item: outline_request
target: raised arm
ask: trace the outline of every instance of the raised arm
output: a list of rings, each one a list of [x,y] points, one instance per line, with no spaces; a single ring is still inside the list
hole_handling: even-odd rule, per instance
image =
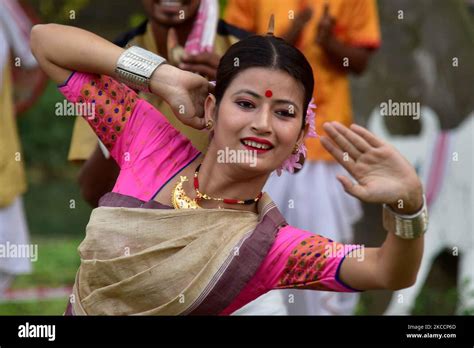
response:
[[[338,177],[346,192],[366,202],[373,203],[385,203],[398,214],[409,215],[419,212],[423,205],[422,185],[414,169],[404,157],[392,146],[383,141],[364,128],[356,125],[348,128],[336,122],[328,122],[323,126],[329,137],[321,137],[322,144],[332,155],[355,179],[355,183],[343,176]],[[424,236],[412,239],[401,239],[390,230],[381,248],[365,248],[363,261],[352,257],[346,257],[341,266],[340,277],[344,282],[357,289],[398,289],[408,287],[414,284],[422,260]]]
[[[63,83],[70,75],[72,71],[77,71],[115,77],[114,71],[118,60],[124,49],[90,32],[74,27],[55,24],[34,25],[31,34],[31,43],[32,51],[43,70],[57,83]],[[163,98],[171,107],[178,118],[184,123],[199,129],[204,128],[203,109],[204,101],[212,87],[204,78],[196,74],[184,71],[167,64],[163,64],[156,69],[151,77],[150,86],[151,92]]]
[[[40,24],[33,27],[31,33],[31,45],[32,51],[42,68],[52,80],[59,84],[63,82],[68,78],[72,71],[77,71],[114,76],[114,70],[116,62],[123,51],[123,49],[96,35],[87,31],[74,27],[55,24]]]

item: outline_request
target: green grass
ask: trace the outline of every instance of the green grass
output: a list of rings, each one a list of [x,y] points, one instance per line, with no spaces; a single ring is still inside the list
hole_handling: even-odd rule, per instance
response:
[[[29,167],[27,173],[29,184],[28,192],[24,195],[24,201],[28,224],[30,232],[33,237],[56,237],[60,239],[65,238],[83,238],[85,234],[85,228],[89,219],[91,209],[81,196],[79,187],[75,179],[76,175],[76,168],[65,168],[64,173],[58,174],[54,176],[45,176],[39,168]]]
[[[0,315],[63,315],[67,305],[67,298],[63,298],[61,299],[52,299],[43,301],[33,302],[20,302],[14,303],[0,304]]]
[[[79,254],[78,256],[77,248],[81,241],[78,239],[35,239],[31,242],[38,245],[38,260],[33,263],[33,274],[21,275],[16,278],[12,286],[13,289],[17,289],[41,286],[50,287],[57,287],[67,285],[71,285],[74,283],[75,275],[80,263]]]
[[[446,290],[426,285],[424,285],[416,299],[411,315],[455,315],[457,303],[459,299],[457,287],[452,287]],[[357,315],[376,315],[380,314],[380,308],[385,308],[381,303],[380,298],[377,302],[376,296],[376,292],[370,292],[370,291],[362,294],[356,308],[355,313]],[[461,315],[473,315],[474,310],[469,309]]]
[[[446,291],[441,291],[426,287],[424,287],[418,296],[413,309],[412,315],[438,315],[455,314],[455,310],[458,299],[458,295],[457,288],[454,287],[449,289]]]
[[[32,274],[18,276],[14,281],[12,285],[12,289],[23,289],[37,287],[53,287],[70,286],[74,283],[75,275],[80,263],[77,248],[81,241],[80,239],[34,238],[31,243],[38,244],[38,260],[33,263],[33,270]],[[67,298],[50,299],[41,301],[18,301],[7,303],[0,303],[0,315],[62,315],[65,309],[67,302]]]

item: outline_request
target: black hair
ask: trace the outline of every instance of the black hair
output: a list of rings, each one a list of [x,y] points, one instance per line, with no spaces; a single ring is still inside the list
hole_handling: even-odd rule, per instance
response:
[[[314,83],[313,71],[309,63],[303,54],[299,50],[282,39],[271,35],[262,36],[258,35],[252,35],[236,43],[229,48],[221,59],[217,71],[215,92],[216,102],[218,106],[227,88],[238,74],[246,69],[254,67],[260,67],[284,71],[301,83],[304,89],[303,120],[302,129],[305,125],[306,111],[313,95]]]

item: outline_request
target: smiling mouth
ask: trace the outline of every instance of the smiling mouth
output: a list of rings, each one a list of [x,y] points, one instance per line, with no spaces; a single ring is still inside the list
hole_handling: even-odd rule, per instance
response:
[[[258,152],[265,152],[270,150],[274,147],[272,145],[260,143],[255,141],[244,139],[240,141],[246,148],[251,150],[255,150]]]
[[[178,8],[182,7],[188,4],[189,2],[190,1],[176,0],[160,0],[156,3],[160,6],[163,7]]]
[[[160,9],[163,13],[170,15],[172,14],[175,15],[187,5],[189,1],[177,0],[161,0],[156,2],[155,1],[155,6]]]
[[[182,5],[183,3],[183,1],[179,0],[162,0],[158,1],[160,3],[158,4],[165,5],[170,5],[168,6],[174,5],[179,6],[177,5]]]

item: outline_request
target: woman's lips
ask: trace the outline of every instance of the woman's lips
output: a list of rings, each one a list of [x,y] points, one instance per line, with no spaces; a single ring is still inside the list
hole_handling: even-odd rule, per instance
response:
[[[256,147],[254,147],[250,145],[245,144],[243,140],[240,141],[240,142],[247,150],[256,151],[258,153],[264,153],[269,151],[274,148],[273,147],[273,146],[267,149],[263,149]]]
[[[256,151],[257,154],[269,152],[272,149],[260,149],[249,146],[248,146],[244,144],[244,146],[247,150]]]

